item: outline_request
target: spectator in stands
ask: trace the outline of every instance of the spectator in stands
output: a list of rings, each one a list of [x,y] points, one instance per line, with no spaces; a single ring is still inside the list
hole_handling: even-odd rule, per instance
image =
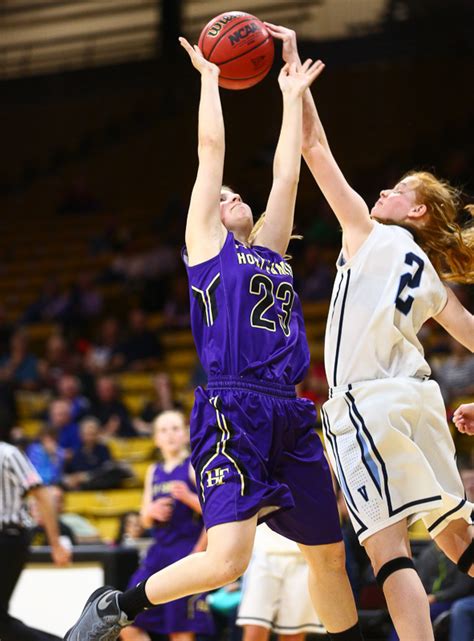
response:
[[[60,399],[52,402],[49,408],[49,424],[56,435],[59,444],[66,452],[66,460],[70,460],[75,452],[81,445],[78,423],[72,420],[71,405],[69,401]]]
[[[114,358],[117,353],[120,342],[120,325],[118,320],[114,317],[109,317],[104,320],[101,325],[98,339],[92,344],[86,355],[85,364],[88,371],[94,375],[105,374],[114,371],[115,367]]]
[[[164,320],[165,326],[169,328],[186,328],[190,327],[190,319],[189,296],[187,280],[184,275],[178,275],[175,278],[171,287],[171,290],[163,308]]]
[[[456,601],[453,605],[450,612],[450,632],[449,641],[472,641],[474,638],[474,588],[473,588],[470,595]]]
[[[451,353],[439,366],[435,368],[434,374],[436,379],[440,386],[445,403],[449,406],[457,397],[474,395],[474,355],[453,338],[450,338],[449,343],[450,343]]]
[[[160,244],[159,240],[155,240],[155,245],[153,249],[149,250],[140,250],[133,241],[130,241],[123,250],[114,260],[111,266],[111,273],[120,278],[126,281],[162,280],[167,275],[174,271],[178,263],[178,254],[175,247],[165,244]]]
[[[120,398],[120,390],[116,381],[111,376],[100,376],[96,382],[96,399],[92,406],[92,415],[98,418],[102,427],[101,429],[104,436],[132,437],[138,435],[133,426],[129,413],[125,405]]]
[[[81,384],[78,377],[68,374],[63,374],[59,380],[57,386],[58,395],[60,399],[68,401],[70,403],[71,411],[71,417],[74,422],[81,420],[84,416],[88,414],[90,410],[90,402],[86,397],[81,395]]]
[[[138,433],[145,434],[152,434],[153,420],[162,412],[168,410],[178,410],[183,409],[182,404],[174,399],[174,395],[170,376],[165,372],[160,372],[153,377],[153,384],[155,397],[144,405],[139,417],[134,419],[134,426]]]
[[[149,329],[147,325],[147,318],[145,313],[142,309],[136,308],[130,311],[129,318],[129,329],[128,336],[118,349],[117,354],[114,360],[118,368],[136,371],[149,371],[157,368],[163,355],[163,351],[157,333]]]
[[[50,425],[45,425],[40,432],[37,440],[27,446],[26,453],[28,457],[40,475],[44,484],[49,485],[60,484],[63,475],[66,453],[64,449],[59,445],[57,430]]]
[[[35,355],[29,352],[28,337],[24,330],[19,329],[11,336],[9,353],[0,357],[0,382],[4,385],[11,385],[13,389],[33,390],[37,389],[40,383],[39,366],[38,360]]]
[[[100,439],[101,426],[98,420],[92,417],[87,417],[80,423],[80,446],[75,452],[71,460],[66,464],[63,482],[66,487],[73,490],[84,489],[112,488],[120,486],[120,481],[128,475],[124,474],[122,465],[112,459],[109,449]]]
[[[40,361],[39,366],[42,381],[45,386],[52,390],[56,390],[58,382],[64,374],[76,374],[79,370],[80,360],[79,355],[74,352],[69,346],[65,338],[61,334],[53,333],[48,339],[46,345],[46,350],[44,358]]]
[[[101,292],[96,288],[93,275],[88,272],[84,272],[78,275],[76,282],[72,286],[70,290],[69,303],[61,318],[67,328],[72,329],[82,326],[90,320],[95,318],[101,313],[103,305],[103,297]]]
[[[53,277],[48,279],[44,284],[37,299],[27,307],[19,323],[28,323],[53,321],[61,319],[69,304],[69,297],[66,291],[61,288],[56,278]]]
[[[321,260],[321,250],[316,244],[310,244],[305,247],[302,269],[300,270],[301,278],[301,282],[298,288],[302,300],[315,301],[325,300],[330,298],[332,289],[332,282],[334,278],[334,270]]]
[[[150,538],[150,531],[143,526],[140,515],[138,511],[129,511],[122,515],[120,519],[119,531],[116,540],[116,544],[129,546],[133,546],[135,542],[145,538]]]
[[[96,255],[104,253],[123,251],[122,250],[130,240],[131,235],[128,227],[121,224],[115,214],[109,214],[107,218],[104,228],[91,239],[89,246],[89,251],[91,255]]]

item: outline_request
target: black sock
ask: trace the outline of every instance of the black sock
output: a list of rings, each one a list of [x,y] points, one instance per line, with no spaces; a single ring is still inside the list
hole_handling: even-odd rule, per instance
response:
[[[361,631],[358,622],[352,627],[342,632],[334,633],[329,633],[328,631],[328,636],[331,641],[365,641]]]
[[[119,606],[131,621],[142,611],[153,606],[146,595],[145,590],[145,585],[146,581],[142,581],[134,588],[132,588],[119,595],[118,600]]]

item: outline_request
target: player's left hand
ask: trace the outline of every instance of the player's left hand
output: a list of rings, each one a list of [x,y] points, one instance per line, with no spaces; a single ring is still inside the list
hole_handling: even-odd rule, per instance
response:
[[[192,494],[188,486],[185,482],[181,481],[175,481],[171,483],[171,488],[170,493],[172,497],[176,500],[178,500],[183,503],[187,504]]]
[[[460,405],[455,411],[453,415],[453,421],[458,431],[464,434],[470,435],[474,435],[474,403],[469,403]]]
[[[287,94],[301,96],[304,92],[321,73],[324,69],[325,65],[319,60],[313,63],[311,59],[307,59],[302,65],[297,65],[297,63],[285,64],[280,73],[278,79],[281,90],[283,94]]]

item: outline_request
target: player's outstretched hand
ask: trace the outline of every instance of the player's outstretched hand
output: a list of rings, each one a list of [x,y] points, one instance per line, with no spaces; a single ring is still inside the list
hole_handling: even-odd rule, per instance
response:
[[[182,47],[185,49],[189,56],[194,67],[202,74],[207,71],[211,72],[214,75],[219,76],[220,70],[218,66],[205,59],[200,49],[197,45],[192,46],[184,37],[179,37],[179,41]]]
[[[313,63],[311,59],[307,59],[302,66],[295,63],[285,64],[280,73],[278,79],[281,90],[283,94],[287,94],[301,96],[304,92],[322,72],[325,66],[319,59]]]
[[[296,33],[294,30],[267,22],[264,23],[268,31],[274,38],[282,41],[282,56],[285,63],[295,63],[300,64],[300,59],[297,47],[297,42]]]
[[[458,431],[464,434],[470,435],[474,435],[474,403],[460,405],[455,411],[453,415],[453,421]]]

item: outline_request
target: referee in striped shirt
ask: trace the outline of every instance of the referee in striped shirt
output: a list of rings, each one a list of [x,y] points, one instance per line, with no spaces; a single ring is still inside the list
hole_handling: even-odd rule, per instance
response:
[[[9,601],[19,577],[28,557],[31,522],[25,500],[27,494],[33,495],[37,502],[51,548],[51,553],[54,563],[58,566],[63,566],[69,563],[72,554],[60,542],[56,514],[47,488],[43,486],[41,478],[29,460],[15,447],[0,440],[0,637],[1,641],[52,641],[59,638],[29,627],[8,614]]]

